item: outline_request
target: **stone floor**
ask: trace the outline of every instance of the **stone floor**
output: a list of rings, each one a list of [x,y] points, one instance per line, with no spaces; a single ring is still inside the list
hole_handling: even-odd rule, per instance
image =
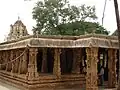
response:
[[[19,89],[14,87],[4,83],[0,82],[0,90],[21,90]]]

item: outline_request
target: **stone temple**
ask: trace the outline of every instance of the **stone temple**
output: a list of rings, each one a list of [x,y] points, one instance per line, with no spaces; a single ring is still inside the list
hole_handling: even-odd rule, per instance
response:
[[[22,37],[25,36],[29,35],[27,31],[26,27],[22,22],[22,21],[18,19],[14,24],[15,25],[10,25],[10,33],[8,34],[7,41],[14,40]]]
[[[53,88],[51,89],[58,88],[73,88],[78,87],[82,90],[82,89],[89,90],[98,90],[99,79],[98,78],[98,73],[100,69],[100,66],[104,66],[105,70],[105,76],[104,74],[105,83],[105,87],[113,88],[116,87],[117,80],[118,76],[118,49],[119,47],[118,42],[118,38],[115,36],[103,35],[99,34],[89,34],[77,36],[59,36],[51,35],[53,36],[33,35],[28,35],[28,33],[26,27],[22,22],[21,20],[17,20],[14,25],[11,25],[10,33],[9,33],[8,37],[8,41],[1,43],[0,44],[0,81],[14,86],[19,88],[22,90],[40,90],[40,88]]]

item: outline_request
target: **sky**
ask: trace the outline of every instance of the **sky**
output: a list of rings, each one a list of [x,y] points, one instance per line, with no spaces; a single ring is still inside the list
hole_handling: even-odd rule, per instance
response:
[[[29,33],[30,34],[32,34],[32,27],[35,26],[36,23],[35,20],[32,19],[32,10],[35,5],[35,3],[39,0],[0,0],[0,42],[3,42],[5,38],[6,36],[7,38],[7,36],[10,31],[10,25],[16,23],[14,22],[18,19],[18,15],[22,21],[26,26]],[[114,3],[113,1],[115,0],[107,0],[106,10],[105,13],[104,22],[103,26],[109,31],[112,33],[116,30],[117,26],[116,24],[116,20],[114,8]],[[96,14],[98,18],[99,19],[95,20],[101,24],[102,23],[102,19],[103,11],[105,0],[69,0],[70,4],[74,5],[79,6],[82,4],[84,4],[88,6],[92,6],[95,5],[96,9]],[[120,1],[118,0],[118,3],[120,7]]]

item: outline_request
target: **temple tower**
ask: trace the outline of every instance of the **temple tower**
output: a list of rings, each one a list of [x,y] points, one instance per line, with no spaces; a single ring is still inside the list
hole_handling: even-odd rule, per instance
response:
[[[29,35],[27,31],[26,27],[19,18],[18,19],[14,24],[15,25],[10,25],[10,33],[8,34],[7,41],[14,40],[22,37],[25,36]]]

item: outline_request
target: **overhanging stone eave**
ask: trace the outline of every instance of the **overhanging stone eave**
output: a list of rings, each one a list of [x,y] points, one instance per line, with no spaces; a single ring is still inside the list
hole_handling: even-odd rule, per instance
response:
[[[61,37],[62,38],[57,38],[53,37],[55,38],[41,37],[28,37],[25,39],[24,39],[17,41],[8,43],[4,43],[0,44],[0,50],[7,50],[20,48],[24,48],[28,46],[29,47],[40,47],[55,48],[77,48],[90,47],[94,47],[109,48],[113,48],[118,49],[118,42],[116,38],[116,37],[112,39],[112,37],[108,36],[109,37],[105,36],[100,36],[96,35],[96,36],[89,35],[87,36],[77,37],[77,39],[76,40],[72,39],[66,39],[65,37],[65,39]],[[71,36],[70,38],[72,38]]]

